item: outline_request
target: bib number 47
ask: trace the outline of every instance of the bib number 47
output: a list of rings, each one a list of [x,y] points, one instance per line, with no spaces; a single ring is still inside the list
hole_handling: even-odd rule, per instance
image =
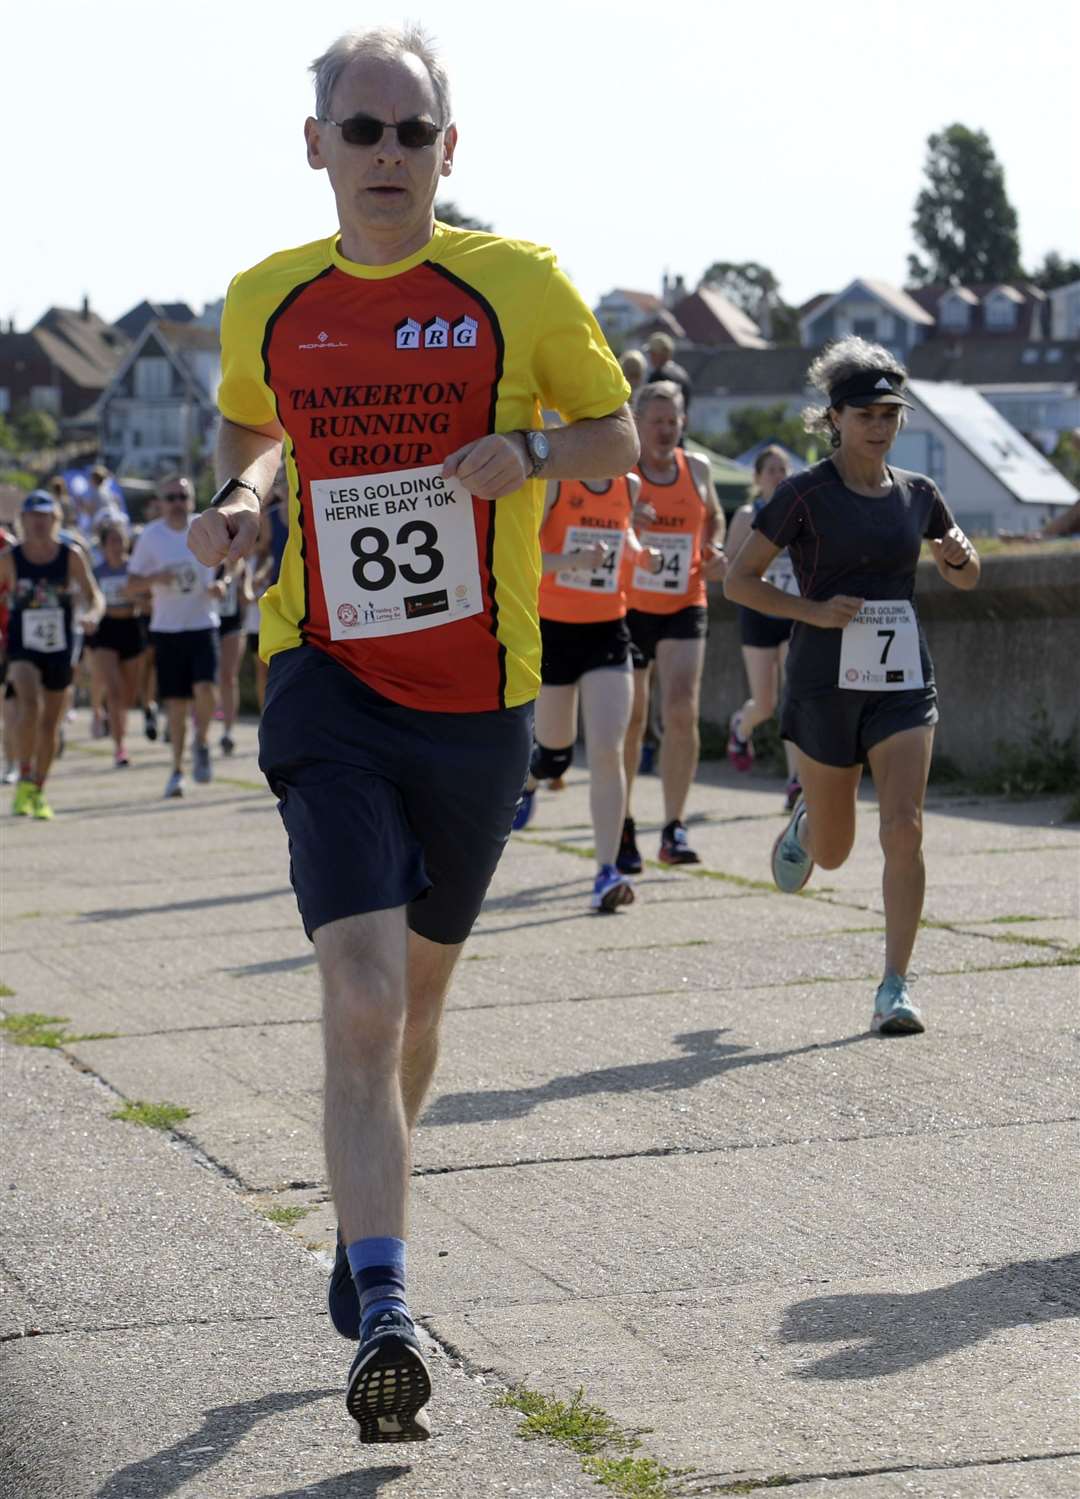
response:
[[[379,527],[370,526],[359,528],[350,539],[351,550],[357,559],[352,569],[355,582],[362,589],[375,592],[390,587],[399,573],[411,585],[424,585],[432,582],[442,574],[445,564],[444,554],[437,548],[438,530],[431,523],[415,519],[403,523],[392,540],[395,547],[411,547],[411,556],[406,560],[396,560],[390,555],[391,537]],[[423,566],[416,565],[421,558]]]

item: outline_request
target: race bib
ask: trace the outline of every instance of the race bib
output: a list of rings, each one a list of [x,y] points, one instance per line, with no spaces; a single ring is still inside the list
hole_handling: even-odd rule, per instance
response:
[[[22,616],[22,642],[25,649],[46,653],[66,651],[68,646],[63,609],[59,608],[39,608],[25,611]]]
[[[98,579],[98,586],[107,604],[113,606],[129,602],[126,596],[126,576],[122,574],[118,575],[114,574]]]
[[[457,480],[442,478],[441,464],[393,473],[312,481],[311,491],[321,571],[332,640],[366,639],[430,629],[483,611],[472,497]]]
[[[194,592],[199,584],[199,576],[194,566],[186,563],[177,565],[172,569],[173,579],[172,590],[186,595]]]
[[[869,691],[910,690],[924,686],[918,631],[914,607],[907,601],[876,601],[865,603],[852,621],[842,631],[838,686],[845,689]]]
[[[606,543],[609,549],[604,562],[597,568],[590,571],[570,569],[556,573],[556,581],[561,587],[611,594],[618,590],[620,565],[625,542],[625,531],[571,526],[566,529],[563,551],[568,552],[583,550],[600,542]]]
[[[693,536],[683,533],[659,532],[641,532],[639,538],[643,546],[657,549],[662,553],[663,563],[659,572],[654,574],[641,567],[634,567],[633,587],[644,591],[679,595],[689,593],[690,571],[693,559]]]
[[[238,587],[237,580],[233,576],[226,585],[225,593],[220,603],[220,614],[227,616],[235,615],[238,611]]]
[[[798,596],[800,592],[790,556],[786,551],[779,554],[764,574],[764,580],[784,593]]]

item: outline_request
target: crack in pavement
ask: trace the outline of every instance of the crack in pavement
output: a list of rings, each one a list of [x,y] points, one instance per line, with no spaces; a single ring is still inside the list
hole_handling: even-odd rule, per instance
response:
[[[100,1333],[142,1331],[175,1327],[231,1326],[272,1322],[300,1321],[312,1317],[328,1316],[327,1312],[314,1309],[305,1311],[214,1317],[208,1316],[195,1316],[97,1324],[91,1325],[73,1324],[55,1328],[29,1328],[0,1335],[0,1344],[46,1337],[65,1337],[75,1334],[95,1335]]]
[[[810,1483],[851,1478],[856,1479],[907,1473],[957,1471],[1045,1462],[1080,1457],[1080,1448],[992,1458],[957,1459],[939,1463],[901,1463],[885,1466],[867,1467],[794,1474],[780,1474],[758,1479],[749,1476],[742,1478],[729,1474],[696,1474],[677,1490],[678,1495],[690,1499],[716,1494],[750,1492],[756,1489],[799,1487]],[[702,1483],[714,1484],[707,1488],[698,1487]]]

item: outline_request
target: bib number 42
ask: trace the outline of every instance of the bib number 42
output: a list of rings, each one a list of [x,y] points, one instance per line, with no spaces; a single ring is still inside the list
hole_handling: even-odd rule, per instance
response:
[[[425,585],[434,581],[444,572],[445,558],[437,546],[438,532],[434,524],[413,518],[405,523],[394,534],[393,545],[399,548],[412,548],[408,560],[395,560],[390,554],[391,536],[379,527],[367,526],[356,530],[350,538],[351,550],[357,559],[352,566],[353,577],[357,585],[364,590],[375,592],[391,587],[399,573],[410,585]]]

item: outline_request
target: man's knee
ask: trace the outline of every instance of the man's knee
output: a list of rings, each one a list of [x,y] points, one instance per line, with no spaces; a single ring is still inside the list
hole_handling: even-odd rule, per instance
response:
[[[400,1049],[405,1019],[404,974],[398,965],[383,961],[369,952],[336,952],[319,956],[323,985],[324,1024],[329,1052],[342,1048],[351,1059],[370,1057]]]

